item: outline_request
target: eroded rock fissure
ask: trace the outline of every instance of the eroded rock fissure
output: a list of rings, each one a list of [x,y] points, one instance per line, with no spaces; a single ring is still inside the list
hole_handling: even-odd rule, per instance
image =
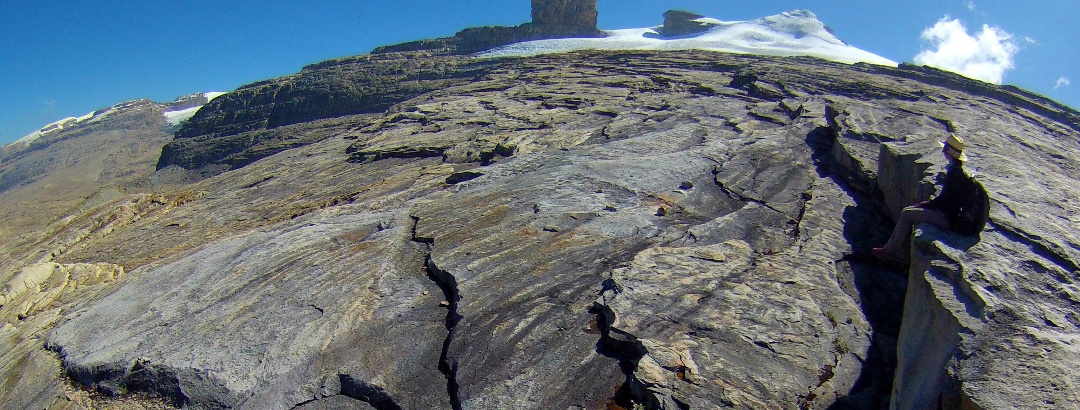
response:
[[[834,346],[833,357],[833,363],[823,365],[819,371],[818,380],[816,384],[807,387],[807,395],[799,397],[799,409],[806,410],[813,408],[812,404],[818,397],[816,390],[832,380],[836,374],[835,371],[840,365],[842,356],[846,353],[848,348],[843,342],[839,335],[838,324],[830,316],[829,321],[832,327],[837,331],[838,335],[833,341]]]
[[[604,356],[617,360],[621,370],[626,378],[609,401],[609,408],[616,406],[623,408],[643,408],[647,410],[657,410],[662,408],[661,402],[657,398],[648,388],[649,386],[635,376],[639,361],[649,353],[646,347],[633,335],[613,327],[615,312],[605,305],[599,302],[595,302],[588,312],[595,315],[594,321],[596,330],[601,335],[596,345],[597,352]],[[619,293],[619,286],[613,279],[609,278],[603,282],[604,292]]]
[[[463,317],[458,312],[460,297],[456,277],[446,271],[439,268],[433,260],[432,253],[434,246],[434,238],[423,237],[418,234],[419,217],[412,216],[413,221],[412,234],[412,241],[423,244],[427,249],[425,260],[425,270],[429,278],[439,286],[443,293],[447,309],[445,324],[447,335],[443,342],[438,367],[447,380],[447,393],[453,410],[461,410],[462,406],[459,393],[459,385],[457,380],[458,362],[449,357],[449,351],[456,333],[457,325]]]
[[[323,398],[314,398],[309,400],[295,404],[294,406],[290,408],[290,410],[294,410],[299,409],[307,405],[317,402]]]
[[[792,239],[797,241],[800,237],[801,231],[801,226],[808,208],[808,202],[813,198],[813,194],[810,192],[805,192],[800,194],[801,204],[798,215],[794,218],[789,218],[789,222],[792,226],[789,234],[792,238]]]
[[[459,387],[457,379],[458,362],[449,358],[449,351],[456,332],[456,328],[462,317],[458,312],[458,306],[460,298],[455,277],[447,272],[437,267],[429,253],[425,263],[429,278],[440,286],[448,303],[446,321],[447,336],[444,340],[440,357],[439,369],[447,379],[447,390],[452,408],[458,410],[462,408],[459,395]]]
[[[831,408],[845,408],[871,405],[875,407],[889,403],[895,370],[902,365],[896,361],[896,345],[906,292],[906,274],[896,268],[885,265],[868,253],[869,245],[847,232],[850,225],[869,221],[854,220],[845,212],[845,237],[854,253],[843,255],[836,263],[847,263],[853,287],[851,296],[857,299],[872,330],[871,343],[866,357],[861,359],[862,371],[846,396],[840,398]],[[863,213],[878,215],[879,221],[887,221],[886,205],[879,192],[866,192],[873,182],[858,179],[866,177],[849,172],[839,165],[833,149],[841,135],[842,129],[837,120],[842,110],[828,104],[825,111],[827,126],[815,128],[806,135],[806,143],[811,149],[815,166],[820,177],[830,179],[850,195],[855,202],[855,209],[864,209]],[[847,348],[839,338],[834,343],[836,361],[831,367],[827,365],[820,370],[818,388],[835,376],[834,372]],[[801,397],[800,407],[811,408],[815,397],[815,386],[809,386],[807,396]],[[884,223],[878,229],[890,231],[892,226]],[[839,285],[844,288],[839,269],[836,278]],[[904,278],[900,279],[890,278],[888,273],[896,273]],[[873,275],[870,279],[856,279],[860,276]],[[829,319],[835,328],[836,323]],[[862,282],[861,286],[853,282]],[[865,396],[860,402],[859,396]]]
[[[353,379],[349,375],[338,374],[341,386],[340,394],[316,397],[306,401],[295,404],[290,410],[302,409],[321,401],[326,402],[331,401],[335,398],[342,397],[366,403],[376,410],[402,410],[403,408],[394,401],[386,392],[384,388],[374,385]],[[316,405],[317,408],[335,408],[333,404],[320,405]]]

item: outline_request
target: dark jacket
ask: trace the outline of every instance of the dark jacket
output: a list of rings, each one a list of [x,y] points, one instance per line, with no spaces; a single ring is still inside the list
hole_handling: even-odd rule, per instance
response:
[[[976,199],[972,197],[975,191],[974,182],[965,172],[960,161],[954,161],[947,169],[940,194],[922,207],[926,209],[936,210],[944,214],[953,228],[957,227],[962,208],[967,204],[971,204]]]

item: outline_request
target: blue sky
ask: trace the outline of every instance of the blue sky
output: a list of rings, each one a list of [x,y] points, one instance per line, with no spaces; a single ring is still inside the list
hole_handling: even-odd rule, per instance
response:
[[[0,6],[0,102],[0,144],[6,144],[58,119],[80,115],[123,101],[144,98],[165,102],[198,91],[228,91],[250,82],[295,73],[305,65],[332,58],[366,53],[376,46],[450,35],[465,27],[483,25],[514,25],[529,21],[529,0],[424,1],[232,0],[139,1],[105,0],[5,0]],[[956,67],[1032,91],[1079,109],[1080,103],[1080,0],[1037,0],[1030,2],[995,0],[913,0],[905,2],[835,1],[686,0],[682,1],[598,0],[601,29],[644,27],[661,24],[664,10],[685,9],[722,20],[748,20],[797,9],[811,10],[845,42],[895,61]]]

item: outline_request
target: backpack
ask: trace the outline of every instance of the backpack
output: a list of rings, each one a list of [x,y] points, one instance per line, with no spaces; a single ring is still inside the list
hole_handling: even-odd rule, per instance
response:
[[[961,207],[960,215],[954,227],[954,231],[966,236],[978,235],[989,221],[989,198],[986,190],[981,183],[977,181],[974,177],[970,177],[970,183],[967,188],[971,191],[965,197],[965,202]]]

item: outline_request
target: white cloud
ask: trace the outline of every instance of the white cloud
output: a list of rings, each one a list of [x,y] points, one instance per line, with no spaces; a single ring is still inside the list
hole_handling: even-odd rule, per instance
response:
[[[40,114],[47,115],[53,115],[56,110],[56,105],[57,101],[53,100],[43,99],[42,101],[43,107]]]
[[[41,99],[41,108],[35,121],[40,125],[54,121],[59,118],[57,111],[57,100]]]
[[[976,4],[972,1],[967,1],[963,4],[971,11],[975,11],[976,9]]]
[[[1070,84],[1070,79],[1064,76],[1061,76],[1057,81],[1055,86],[1054,87],[1055,90],[1060,88],[1069,86]]]
[[[931,66],[959,73],[966,76],[1000,85],[1006,71],[1014,68],[1013,58],[1020,48],[1013,40],[1013,36],[1000,28],[983,25],[982,30],[973,36],[967,33],[966,29],[958,19],[951,19],[947,16],[940,20],[932,27],[925,29],[920,37],[931,44],[930,50],[924,49],[915,56],[914,63]]]

